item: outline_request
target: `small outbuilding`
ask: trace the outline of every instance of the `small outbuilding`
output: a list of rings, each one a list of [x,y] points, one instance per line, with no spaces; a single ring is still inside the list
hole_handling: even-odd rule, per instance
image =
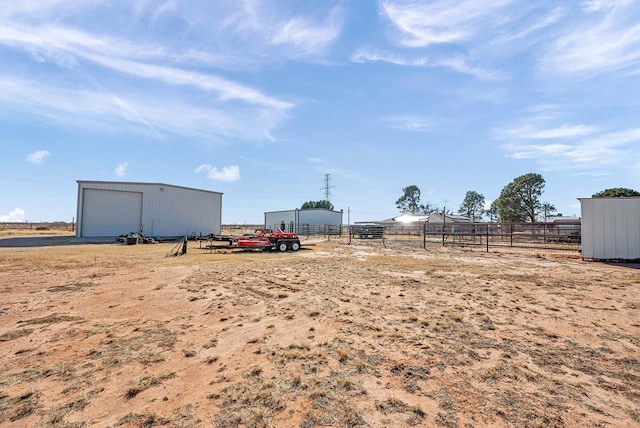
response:
[[[149,236],[164,238],[174,238],[189,235],[198,235],[219,234],[221,230],[222,193],[159,183],[92,181],[78,180],[76,238],[102,237],[115,237],[133,232],[141,232]]]
[[[340,233],[343,219],[343,211],[337,211],[321,208],[314,208],[310,209],[298,209],[281,211],[265,212],[265,218],[264,225],[266,229],[276,230],[279,228],[286,232],[302,234],[329,233],[333,234]]]
[[[640,197],[616,197],[614,198],[579,198],[581,205],[581,230],[582,254],[584,258],[604,260],[640,260]]]

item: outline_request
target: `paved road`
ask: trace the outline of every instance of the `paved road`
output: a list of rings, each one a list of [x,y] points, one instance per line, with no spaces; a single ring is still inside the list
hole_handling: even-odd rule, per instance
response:
[[[36,247],[62,245],[69,244],[76,237],[72,236],[27,236],[25,237],[12,237],[0,238],[0,247]]]

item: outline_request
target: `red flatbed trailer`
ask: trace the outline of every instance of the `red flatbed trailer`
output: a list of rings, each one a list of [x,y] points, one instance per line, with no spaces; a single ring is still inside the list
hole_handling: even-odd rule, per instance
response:
[[[289,250],[298,251],[301,246],[298,235],[294,233],[286,233],[279,229],[277,232],[270,232],[263,230],[251,236],[231,237],[217,237],[213,240],[220,241],[227,241],[228,245],[208,245],[206,249],[225,249],[234,248],[271,250],[276,249],[282,252]]]

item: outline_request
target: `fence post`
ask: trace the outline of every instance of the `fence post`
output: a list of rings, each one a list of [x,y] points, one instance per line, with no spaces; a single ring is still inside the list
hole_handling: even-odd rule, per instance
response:
[[[423,236],[423,247],[426,251],[426,230],[427,224],[425,220],[425,224],[424,222],[422,230]]]
[[[513,223],[511,223],[510,226],[510,247],[513,247]]]
[[[486,225],[486,251],[488,254],[489,250],[489,225]]]

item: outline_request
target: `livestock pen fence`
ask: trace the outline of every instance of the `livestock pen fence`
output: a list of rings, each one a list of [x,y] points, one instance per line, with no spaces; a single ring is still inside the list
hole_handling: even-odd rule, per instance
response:
[[[298,224],[296,225],[292,224],[285,224],[283,232],[295,232],[302,238],[316,238],[333,239],[341,237],[347,231],[346,226],[331,224]],[[253,225],[222,225],[221,234],[238,236],[243,235],[249,235],[262,230],[266,227],[261,224],[255,224]],[[282,226],[278,224],[273,225],[269,225],[265,229],[275,231]]]
[[[386,246],[408,245],[425,249],[435,249],[439,247],[455,247],[488,252],[494,251],[517,252],[552,252],[556,251],[580,253],[581,247],[581,228],[580,221],[567,221],[565,222],[512,223],[424,223],[404,226],[354,225],[349,228],[348,243],[356,241],[362,242],[379,240]]]
[[[515,223],[422,223],[410,225],[384,225],[372,224],[362,225],[298,224],[296,232],[302,239],[316,239],[335,240],[347,244],[356,243],[380,243],[388,247],[409,247],[433,250],[443,247],[454,247],[477,251],[535,253],[559,252],[580,254],[581,248],[581,221],[564,221],[562,222]],[[0,222],[0,230],[7,234],[30,232],[63,231],[71,234],[75,228],[75,223],[57,222]],[[265,228],[264,224],[222,225],[221,234],[238,236],[252,234]]]

